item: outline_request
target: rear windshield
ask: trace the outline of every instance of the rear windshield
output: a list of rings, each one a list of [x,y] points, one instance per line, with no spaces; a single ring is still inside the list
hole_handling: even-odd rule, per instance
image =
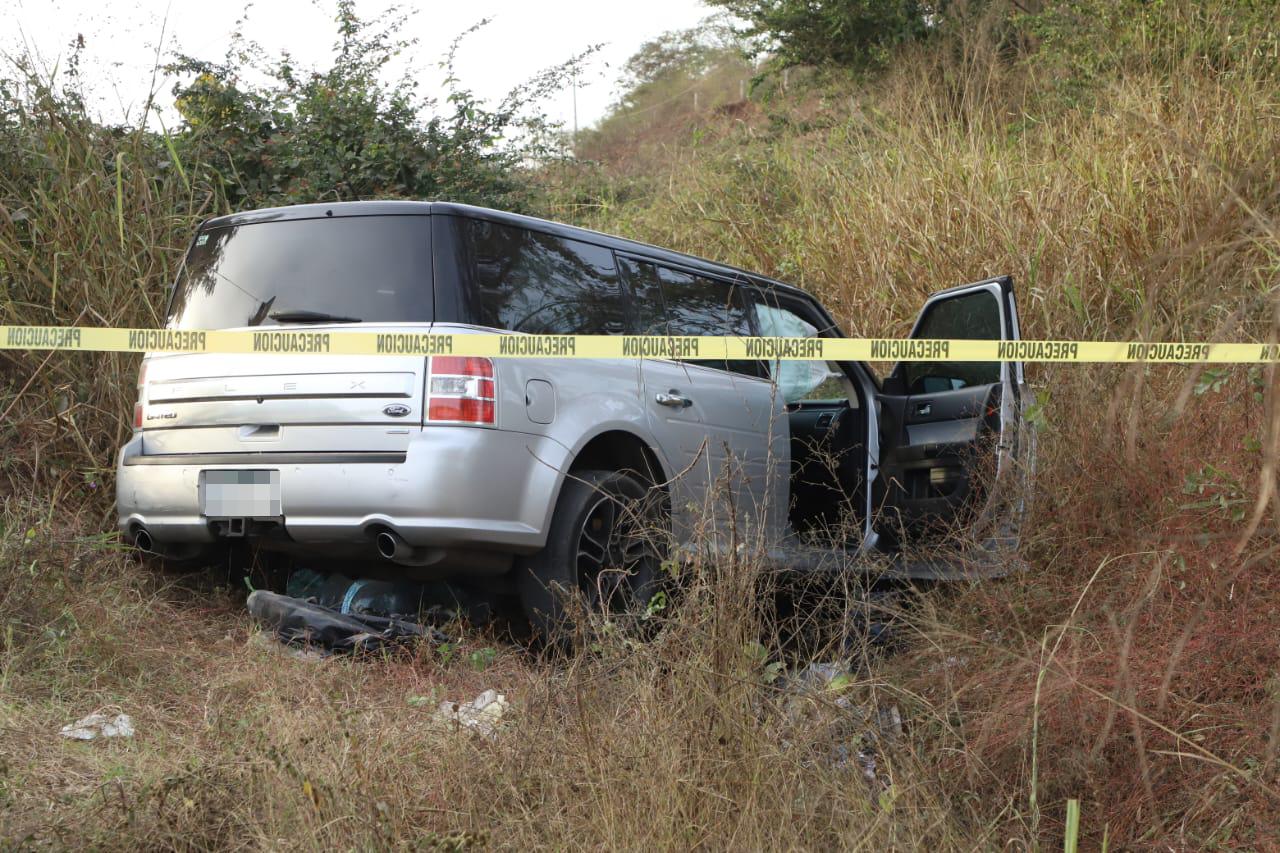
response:
[[[428,216],[360,216],[266,222],[210,228],[199,233],[180,273],[170,305],[169,324],[173,328],[208,329],[297,323],[306,314],[313,322],[325,315],[361,322],[430,322],[433,318],[430,229]]]

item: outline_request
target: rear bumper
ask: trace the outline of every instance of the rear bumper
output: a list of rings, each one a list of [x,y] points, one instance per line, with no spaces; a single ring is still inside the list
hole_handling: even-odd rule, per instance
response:
[[[157,544],[211,543],[219,537],[201,512],[198,497],[199,472],[214,469],[267,469],[280,471],[283,531],[294,544],[315,546],[318,554],[326,544],[370,543],[378,531],[391,528],[412,546],[530,553],[543,546],[551,508],[568,460],[568,450],[550,438],[478,427],[430,427],[412,437],[404,454],[371,453],[194,455],[166,457],[141,455],[141,438],[135,437],[120,451],[117,468],[117,508],[120,531],[129,537],[144,527]]]

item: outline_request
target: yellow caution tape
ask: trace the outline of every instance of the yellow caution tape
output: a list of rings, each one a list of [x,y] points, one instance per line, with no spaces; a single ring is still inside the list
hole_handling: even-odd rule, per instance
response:
[[[757,337],[680,337],[609,335],[543,335],[463,333],[270,330],[248,331],[127,329],[72,327],[0,326],[0,349],[165,353],[384,355],[456,355],[513,358],[627,358],[764,360],[1029,362],[1280,363],[1280,344],[1242,343],[1033,340],[1010,341]]]

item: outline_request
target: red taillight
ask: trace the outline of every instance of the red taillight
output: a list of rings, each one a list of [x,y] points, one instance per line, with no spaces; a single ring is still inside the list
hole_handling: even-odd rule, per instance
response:
[[[136,430],[142,428],[143,418],[143,406],[141,402],[136,402],[134,407],[133,426]]]
[[[430,421],[458,421],[472,423],[492,424],[494,420],[494,404],[492,400],[484,400],[460,398],[434,398],[429,402],[428,417]]]
[[[432,359],[431,370],[433,374],[446,374],[481,377],[493,377],[493,365],[491,359],[480,357],[446,356],[437,356]]]
[[[428,422],[447,422],[477,424],[495,424],[496,382],[492,360],[480,357],[437,356],[430,359],[427,387],[428,398],[427,417]]]

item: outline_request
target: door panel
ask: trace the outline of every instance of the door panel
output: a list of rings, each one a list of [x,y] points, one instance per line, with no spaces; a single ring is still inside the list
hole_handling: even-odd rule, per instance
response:
[[[672,469],[671,495],[674,532],[679,539],[688,539],[695,527],[699,511],[707,499],[711,474],[715,467],[711,456],[713,451],[704,417],[704,410],[708,396],[695,380],[694,371],[676,362],[644,359],[641,364],[642,393],[650,432],[666,456]]]
[[[886,378],[880,396],[881,466],[877,492],[880,532],[898,544],[938,539],[977,519],[994,495],[992,489],[1009,450],[1008,441],[1020,419],[1021,366],[1008,363],[958,362],[903,362]],[[1005,277],[934,294],[927,302],[912,332],[912,338],[953,339],[1015,339],[1017,335],[1011,280]]]
[[[704,517],[723,529],[722,523],[735,518],[740,533],[759,529],[763,512],[766,535],[781,533],[777,504],[781,487],[770,470],[769,460],[780,460],[785,472],[786,450],[785,413],[769,382],[751,373],[764,373],[758,363],[715,360],[676,362],[649,358],[642,360],[641,377],[651,428],[677,472],[684,471],[673,492],[677,529],[683,520],[689,533]],[[618,258],[628,284],[633,305],[629,325],[638,334],[681,335],[751,335],[754,331],[745,301],[734,284],[696,273],[628,257]]]
[[[646,358],[642,367],[643,390],[651,429],[679,471],[683,471],[678,490],[689,510],[689,523],[694,526],[700,519],[714,520],[718,525],[730,519],[728,499],[732,498],[733,512],[742,528],[756,529],[761,511],[774,509],[767,490],[775,485],[768,470],[770,421],[773,403],[768,383],[737,377],[723,370]],[[786,433],[777,434],[778,442],[786,442]]]
[[[690,372],[697,372],[706,400],[705,416],[708,435],[718,437],[711,454],[713,485],[720,487],[718,497],[730,496],[739,529],[743,534],[761,532],[767,537],[776,538],[781,534],[788,476],[788,427],[784,404],[771,383],[765,380],[716,369],[691,367]],[[730,512],[724,511],[714,514],[718,521],[730,521]]]

